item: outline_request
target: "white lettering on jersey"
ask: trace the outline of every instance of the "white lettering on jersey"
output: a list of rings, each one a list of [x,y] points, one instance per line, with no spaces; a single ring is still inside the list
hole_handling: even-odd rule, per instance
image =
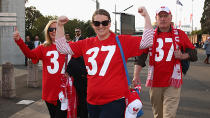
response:
[[[53,68],[52,66],[47,66],[47,70],[50,74],[54,74],[58,72],[60,66],[58,61],[59,55],[60,54],[56,51],[48,51],[46,55],[47,56],[49,56],[54,55],[52,56],[54,57],[50,58],[50,62],[54,64]],[[63,67],[61,71],[61,74],[64,74],[65,72],[65,64],[64,62]],[[70,61],[71,57],[71,55],[68,55],[68,59],[67,63]]]
[[[102,46],[101,49],[102,52],[101,53],[104,51],[108,51],[108,53],[105,59],[101,69],[99,73],[99,76],[103,76],[105,75],[111,60],[116,50],[116,45],[112,45],[110,46]],[[88,62],[90,62],[92,67],[92,69],[89,68],[91,67],[86,66],[89,75],[95,75],[97,73],[98,69],[97,63],[95,59],[97,56],[99,52],[99,48],[97,47],[95,47],[90,49],[85,53],[89,55],[90,54],[93,52],[94,54],[92,56],[88,58]]]
[[[155,61],[159,62],[162,61],[163,58],[165,53],[167,54],[167,52],[164,52],[163,48],[162,50],[163,46],[163,39],[161,38],[159,38],[157,39],[158,45],[157,49],[156,47],[156,52],[158,52],[158,56],[156,53],[155,57]],[[167,59],[166,57],[166,61],[171,61],[173,55],[174,49],[173,41],[172,38],[165,38],[165,43],[171,43],[171,46],[168,52]]]
[[[54,74],[58,71],[59,67],[59,64],[57,58],[58,60],[59,55],[57,51],[48,51],[46,55],[46,56],[50,56],[53,55],[53,58],[50,59],[50,62],[54,64],[54,68],[50,67],[52,66],[47,66],[47,69],[50,74]]]

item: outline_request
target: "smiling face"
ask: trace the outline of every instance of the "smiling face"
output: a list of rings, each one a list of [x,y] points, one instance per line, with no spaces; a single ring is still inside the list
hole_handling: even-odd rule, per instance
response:
[[[57,23],[53,23],[48,27],[50,28],[47,28],[52,30],[48,30],[49,36],[50,38],[54,43],[55,39],[56,31],[56,27]]]
[[[111,25],[109,20],[107,16],[98,14],[93,17],[92,26],[94,30],[98,37],[105,37],[109,38],[107,36],[111,33],[109,32],[110,30]],[[96,22],[100,22],[99,26],[97,26],[93,23]],[[105,24],[101,22],[107,22],[105,21],[109,21],[106,27],[106,24],[104,25]]]
[[[172,15],[166,12],[162,11],[158,14],[157,14],[156,18],[157,24],[159,28],[162,32],[167,32],[170,28],[171,23],[172,19]]]

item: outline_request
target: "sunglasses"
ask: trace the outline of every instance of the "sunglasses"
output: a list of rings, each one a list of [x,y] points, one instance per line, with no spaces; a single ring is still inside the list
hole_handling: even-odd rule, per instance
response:
[[[55,30],[56,32],[56,28],[48,28],[48,32],[53,32]]]
[[[110,21],[111,20],[106,20],[101,22],[97,21],[93,21],[93,25],[96,26],[100,26],[101,23],[103,27],[104,26],[108,26],[108,25]]]

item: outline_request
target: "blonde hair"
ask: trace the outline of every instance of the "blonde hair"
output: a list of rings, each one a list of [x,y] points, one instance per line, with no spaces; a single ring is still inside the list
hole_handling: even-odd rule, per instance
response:
[[[45,27],[44,31],[45,37],[45,41],[43,45],[45,46],[49,46],[53,43],[51,38],[50,37],[48,32],[48,28],[49,28],[51,24],[56,23],[57,23],[57,20],[50,20],[46,26]]]

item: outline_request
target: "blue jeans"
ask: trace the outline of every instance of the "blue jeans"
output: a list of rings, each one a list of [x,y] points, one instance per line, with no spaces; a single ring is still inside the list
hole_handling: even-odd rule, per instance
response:
[[[126,107],[125,103],[125,99],[123,97],[122,99],[116,100],[106,104],[102,105],[94,105],[88,104],[88,111],[90,118],[124,118],[125,108]]]

